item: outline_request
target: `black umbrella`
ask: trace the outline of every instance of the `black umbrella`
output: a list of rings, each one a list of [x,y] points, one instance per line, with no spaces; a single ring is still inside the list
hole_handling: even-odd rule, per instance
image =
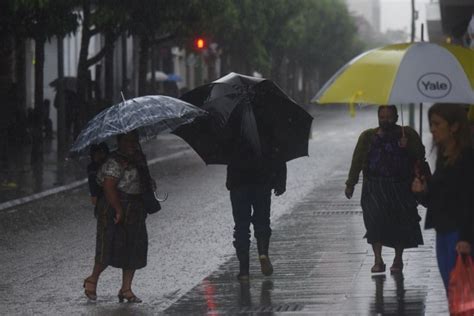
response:
[[[197,106],[209,112],[210,116],[197,118],[194,122],[179,127],[174,133],[188,142],[207,164],[228,164],[236,141],[236,135],[243,141],[238,144],[248,146],[241,151],[257,157],[271,149],[273,158],[283,161],[288,161],[299,157],[308,155],[308,140],[311,128],[312,116],[290,98],[273,82],[266,79],[247,76],[235,73],[231,73],[213,82],[196,88],[183,95],[181,99]]]

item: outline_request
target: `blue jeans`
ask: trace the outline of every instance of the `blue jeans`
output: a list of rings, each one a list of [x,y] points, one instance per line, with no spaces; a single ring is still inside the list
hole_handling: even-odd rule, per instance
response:
[[[255,238],[270,238],[272,231],[270,227],[271,188],[260,185],[246,185],[235,189],[231,189],[230,193],[234,222],[234,240],[233,244],[237,252],[248,252],[250,244],[250,224],[252,223],[254,227],[254,232]]]
[[[456,262],[457,254],[456,249],[456,245],[459,240],[459,234],[456,230],[456,232],[442,233],[436,233],[436,249],[438,265],[444,285],[446,290],[448,289],[450,273],[454,268]]]
[[[443,281],[446,291],[448,289],[450,273],[454,269],[456,262],[457,256],[456,245],[459,240],[459,232],[455,232],[443,233],[436,233],[436,247],[437,259],[439,268]],[[474,257],[474,249],[472,248],[474,245],[471,245],[471,257]]]

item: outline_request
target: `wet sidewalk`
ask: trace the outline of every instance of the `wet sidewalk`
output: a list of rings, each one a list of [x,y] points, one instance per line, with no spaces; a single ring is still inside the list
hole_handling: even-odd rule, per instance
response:
[[[365,232],[362,216],[358,201],[360,191],[355,193],[353,200],[347,200],[342,193],[346,172],[335,171],[323,189],[319,188],[310,194],[289,212],[274,223],[270,254],[275,271],[272,277],[264,277],[260,272],[255,242],[251,245],[250,283],[239,283],[235,277],[238,272],[238,262],[235,256],[231,256],[226,263],[164,311],[165,315],[277,315],[281,314],[302,315],[448,315],[447,304],[435,257],[433,230],[423,231],[425,245],[415,249],[406,250],[404,256],[405,266],[402,275],[391,275],[389,271],[383,274],[373,275],[370,270],[374,260],[371,248],[362,237]],[[383,248],[383,255],[388,271],[394,256],[393,249]],[[424,210],[420,210],[420,215],[424,218]]]
[[[89,161],[88,156],[77,159],[70,159],[58,160],[56,139],[44,141],[44,149],[43,162],[39,164],[30,164],[31,145],[25,145],[11,150],[8,159],[8,163],[0,168],[0,211],[16,205],[21,204],[82,185],[87,183],[87,175],[86,168]],[[147,142],[142,145],[148,160],[152,164],[162,159],[172,158],[181,153],[191,151],[190,147],[178,137],[172,134],[164,134],[159,136],[155,139]]]

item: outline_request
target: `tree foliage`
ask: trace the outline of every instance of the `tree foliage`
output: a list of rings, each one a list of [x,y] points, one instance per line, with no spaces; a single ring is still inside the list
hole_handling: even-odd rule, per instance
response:
[[[234,0],[229,2],[226,10],[222,11],[219,19],[215,20],[215,24],[210,31],[223,51],[224,58],[230,60],[230,69],[250,74],[255,70],[282,83],[286,87],[288,79],[296,76],[293,72],[300,69],[305,73],[308,80],[326,79],[329,74],[362,50],[362,45],[358,37],[355,22],[349,14],[345,4],[340,0],[262,0],[258,1],[244,0]]]

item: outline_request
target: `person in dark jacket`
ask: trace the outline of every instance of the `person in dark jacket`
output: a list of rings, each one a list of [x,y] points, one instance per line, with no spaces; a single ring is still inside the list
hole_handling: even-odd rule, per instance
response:
[[[227,177],[226,186],[229,190],[234,222],[234,245],[239,262],[240,271],[237,277],[241,281],[247,281],[249,277],[250,224],[253,224],[255,239],[256,237],[260,264],[262,273],[267,276],[273,274],[273,268],[269,256],[269,245],[272,232],[270,225],[271,193],[273,189],[276,196],[283,194],[286,189],[286,180],[287,170],[285,161],[279,161],[277,157],[278,149],[273,143],[273,132],[274,126],[266,120],[256,111],[254,119],[257,130],[256,135],[259,150],[255,150],[255,142],[251,142],[242,130],[242,113],[235,111],[229,122],[233,132],[230,151],[230,161],[227,168]]]
[[[410,188],[414,175],[415,165],[425,163],[425,149],[418,134],[410,127],[397,125],[398,115],[396,106],[380,106],[378,110],[379,127],[366,130],[360,136],[355,149],[346,185],[345,194],[348,199],[352,198],[354,187],[358,183],[360,171],[363,171],[363,180],[361,202],[363,213],[364,224],[367,230],[366,237],[368,243],[372,245],[375,262],[371,269],[371,273],[378,273],[385,272],[385,264],[382,257],[382,246],[395,248],[395,257],[390,268],[391,273],[400,273],[403,269],[403,250],[423,244],[423,240],[419,223],[421,219],[417,211],[417,202]]]
[[[103,192],[102,188],[98,184],[96,178],[99,170],[102,165],[106,160],[109,153],[109,149],[106,143],[103,142],[99,144],[95,144],[91,145],[90,150],[90,156],[91,162],[87,165],[88,183],[91,202],[94,206],[94,214],[97,218],[97,211],[96,206],[98,198],[102,196]]]
[[[460,105],[439,103],[432,106],[429,110],[428,114],[433,141],[437,149],[436,169],[433,175],[428,181],[422,176],[417,176],[412,184],[412,191],[418,194],[420,202],[427,207],[425,229],[434,228],[436,232],[436,250],[439,269],[446,289],[447,290],[449,282],[449,276],[455,265],[457,254],[472,254],[472,247],[474,240],[474,155],[470,140],[468,120],[464,109]]]

